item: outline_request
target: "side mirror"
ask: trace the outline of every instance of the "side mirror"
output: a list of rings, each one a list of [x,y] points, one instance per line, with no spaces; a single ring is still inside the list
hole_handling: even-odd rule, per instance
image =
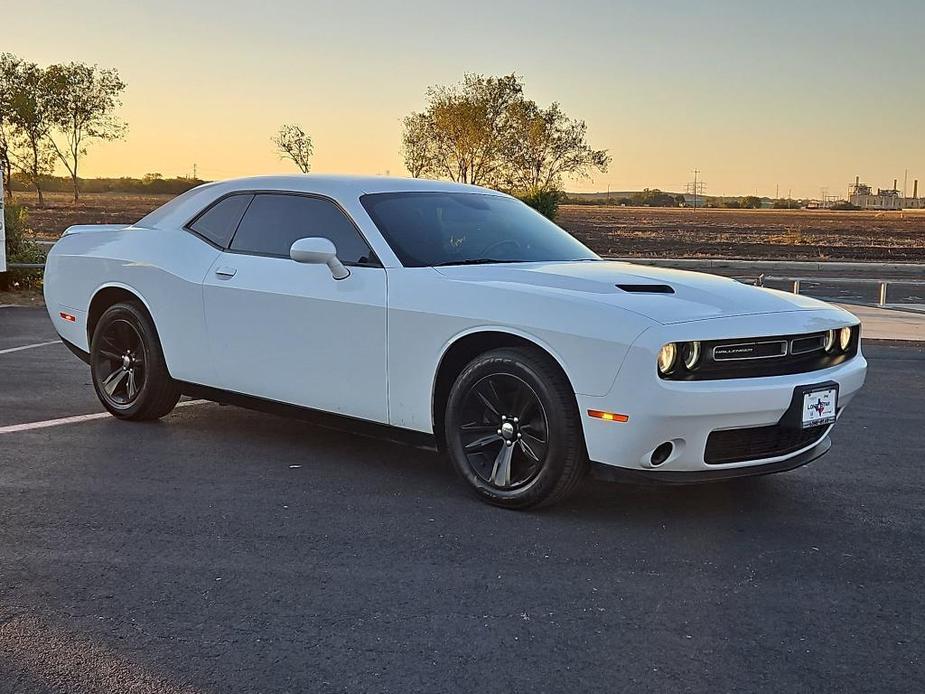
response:
[[[292,245],[290,251],[290,258],[298,263],[313,264],[326,264],[330,270],[333,277],[337,280],[348,278],[350,272],[337,258],[335,245],[329,239],[318,237],[310,237],[296,240]]]

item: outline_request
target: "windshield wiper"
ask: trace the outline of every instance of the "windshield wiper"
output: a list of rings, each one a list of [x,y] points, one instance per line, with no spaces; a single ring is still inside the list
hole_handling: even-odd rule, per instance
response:
[[[509,260],[486,258],[476,258],[472,259],[449,261],[433,264],[432,267],[438,267],[458,265],[494,264],[497,263],[511,263],[528,262],[530,261],[518,260]]]

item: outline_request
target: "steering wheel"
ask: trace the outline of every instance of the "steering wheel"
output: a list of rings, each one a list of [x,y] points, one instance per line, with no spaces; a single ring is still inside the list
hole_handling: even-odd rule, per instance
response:
[[[519,242],[513,239],[501,239],[490,244],[482,250],[481,255],[483,257],[492,257],[490,252],[497,247],[502,247],[509,244],[514,246],[516,250],[520,250],[521,246]]]

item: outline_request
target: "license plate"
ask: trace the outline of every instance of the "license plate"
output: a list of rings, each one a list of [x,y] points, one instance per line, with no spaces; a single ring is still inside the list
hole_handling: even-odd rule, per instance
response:
[[[835,423],[838,392],[837,388],[825,388],[808,392],[803,395],[802,424],[803,429]]]

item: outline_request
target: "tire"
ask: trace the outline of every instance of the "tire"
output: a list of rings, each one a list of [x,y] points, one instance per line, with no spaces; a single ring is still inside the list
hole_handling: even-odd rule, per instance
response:
[[[519,509],[558,502],[574,490],[589,467],[573,392],[564,374],[546,355],[534,350],[518,348],[502,348],[486,352],[472,360],[461,372],[451,389],[447,403],[444,427],[447,451],[455,469],[482,500],[498,506]]]
[[[157,333],[149,316],[139,304],[132,302],[114,304],[105,311],[96,324],[91,342],[90,355],[91,374],[94,388],[103,406],[117,418],[136,421],[157,420],[172,411],[180,397],[179,388],[169,375]]]

